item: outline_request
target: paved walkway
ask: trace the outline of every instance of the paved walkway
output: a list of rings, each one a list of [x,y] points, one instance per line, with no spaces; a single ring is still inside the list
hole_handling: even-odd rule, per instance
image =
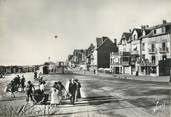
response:
[[[101,73],[97,72],[99,73],[95,74],[93,72],[87,71],[84,72],[84,71],[73,70],[74,73],[81,75],[95,76],[110,77],[117,79],[121,79],[134,80],[146,81],[159,82],[169,82],[169,76],[138,76],[126,74],[115,74]]]

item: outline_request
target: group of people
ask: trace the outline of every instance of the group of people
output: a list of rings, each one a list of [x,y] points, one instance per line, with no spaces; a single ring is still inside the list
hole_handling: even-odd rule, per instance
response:
[[[65,99],[70,99],[71,103],[74,105],[76,101],[78,101],[79,98],[81,98],[81,94],[80,90],[81,86],[80,81],[79,83],[78,79],[71,79],[69,82],[68,91],[67,91],[62,83],[62,82],[59,81],[54,83],[54,84],[51,89],[51,99],[50,104],[52,105],[56,105],[61,104],[61,100],[64,98]]]
[[[23,74],[21,78],[18,74],[13,80],[10,80],[12,81],[8,84],[7,85],[6,89],[5,87],[5,92],[9,92],[7,91],[11,92],[11,97],[14,97],[15,99],[15,93],[13,92],[18,91],[19,91],[19,88],[22,89],[20,91],[24,91],[25,85],[25,78]]]
[[[69,88],[67,90],[61,81],[55,82],[54,83],[49,92],[50,96],[50,104],[53,105],[58,105],[62,104],[62,99],[69,99],[71,103],[72,104],[74,105],[76,101],[78,101],[79,98],[81,98],[81,91],[80,93],[81,83],[77,80],[79,79],[72,79],[70,80],[69,80],[67,85],[65,85]],[[46,82],[42,79],[40,83],[39,81],[39,89],[37,90],[31,81],[29,81],[26,83],[25,83],[26,81],[24,76],[23,74],[21,78],[18,74],[7,86],[6,90],[9,90],[5,92],[11,92],[11,97],[14,97],[15,99],[15,92],[17,91],[25,91],[26,93],[26,101],[29,102],[30,100],[34,102],[35,101],[33,97],[34,96],[36,91],[40,91],[39,92],[40,95],[44,95],[45,90],[45,86]],[[20,87],[20,90],[19,89]]]

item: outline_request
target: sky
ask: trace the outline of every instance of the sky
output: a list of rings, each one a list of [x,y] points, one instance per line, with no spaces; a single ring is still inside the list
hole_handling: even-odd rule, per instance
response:
[[[41,64],[48,60],[48,57],[50,57],[52,61],[57,61],[66,60],[68,55],[72,53],[74,49],[84,49],[88,48],[91,43],[96,44],[96,37],[108,36],[112,40],[117,37],[118,42],[123,32],[128,32],[129,30],[142,25],[148,25],[152,26],[157,24],[161,24],[163,19],[168,20],[166,21],[171,22],[171,0],[0,0],[0,65],[26,65]],[[54,38],[55,34],[59,37]]]

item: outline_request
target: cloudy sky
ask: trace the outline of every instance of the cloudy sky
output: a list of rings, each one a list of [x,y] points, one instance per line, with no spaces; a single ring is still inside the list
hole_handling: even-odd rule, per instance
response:
[[[82,48],[84,49],[88,47],[90,43],[95,43],[96,37],[104,36],[108,36],[112,40],[115,38],[120,39],[122,32],[126,32],[135,27],[139,27],[141,25],[153,25],[162,23],[162,19],[166,19],[167,21],[171,21],[171,0],[0,0],[0,65],[13,65],[40,64],[48,60],[49,55],[52,60],[65,60],[69,54],[73,52],[73,49],[78,48]],[[58,34],[58,39],[53,37]]]

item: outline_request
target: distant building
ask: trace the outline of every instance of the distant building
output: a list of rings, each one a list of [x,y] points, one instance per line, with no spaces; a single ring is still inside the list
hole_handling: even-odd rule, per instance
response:
[[[122,70],[122,67],[120,62],[122,61],[120,61],[121,57],[119,54],[119,52],[111,52],[110,55],[110,68],[112,71],[112,73],[116,74],[120,74]]]
[[[82,49],[75,49],[73,53],[73,62],[76,66],[83,65],[84,64],[85,66],[86,62],[86,50]]]
[[[113,52],[118,52],[118,48],[116,44],[116,39],[114,44],[108,37],[103,37],[101,38],[96,38],[97,48],[96,47],[97,53],[97,68],[110,68],[110,53]]]

